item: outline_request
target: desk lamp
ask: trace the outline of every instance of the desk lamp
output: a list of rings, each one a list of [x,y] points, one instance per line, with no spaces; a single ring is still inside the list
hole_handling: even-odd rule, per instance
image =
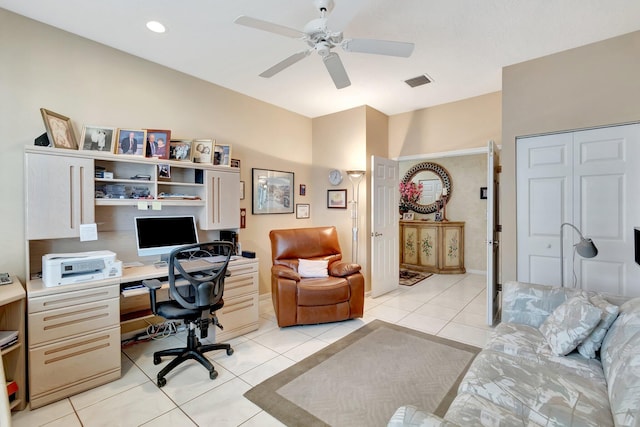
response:
[[[579,234],[580,238],[580,242],[575,245],[574,246],[578,254],[584,258],[592,258],[598,255],[598,250],[592,240],[592,239],[583,237],[583,236],[579,229],[573,225],[569,223],[562,223],[560,229],[560,253],[561,275],[561,287],[564,287],[564,268],[563,245],[563,226],[569,226],[575,230]]]
[[[358,230],[359,222],[358,213],[359,187],[360,183],[366,172],[362,170],[346,170],[347,173],[352,184],[352,239],[353,240],[352,247],[352,262],[357,264],[358,248]]]

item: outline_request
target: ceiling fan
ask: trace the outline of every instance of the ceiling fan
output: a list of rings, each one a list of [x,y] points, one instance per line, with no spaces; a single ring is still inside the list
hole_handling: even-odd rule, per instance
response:
[[[344,51],[404,57],[408,57],[413,53],[414,43],[369,39],[345,39],[342,32],[332,32],[327,28],[328,14],[333,10],[334,4],[333,0],[314,0],[314,4],[320,13],[320,17],[307,23],[302,31],[248,16],[239,16],[234,22],[241,25],[301,40],[307,43],[309,48],[294,54],[261,73],[261,77],[269,78],[310,55],[312,51],[316,51],[321,57],[337,89],[348,87],[351,83],[341,60],[337,53],[331,51],[335,46],[340,46]]]

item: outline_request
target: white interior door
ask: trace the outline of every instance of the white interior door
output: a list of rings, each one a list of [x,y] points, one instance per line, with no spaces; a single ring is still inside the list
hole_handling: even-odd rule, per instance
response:
[[[640,162],[640,125],[624,125],[559,134],[519,139],[517,143],[518,215],[518,280],[547,284],[560,285],[560,226],[564,221],[575,225],[585,237],[592,238],[599,251],[595,258],[585,259],[574,253],[574,246],[579,240],[579,235],[570,227],[563,227],[564,280],[565,286],[575,286],[583,289],[631,296],[640,295],[640,269],[634,260],[633,228],[640,223],[640,201],[636,195],[639,175],[637,166]]]
[[[372,156],[371,163],[371,195],[372,201],[371,262],[371,297],[377,297],[398,288],[399,284],[399,221],[398,214],[399,192],[398,188],[399,180],[398,162],[384,158]]]
[[[499,248],[499,179],[500,163],[499,150],[494,141],[489,141],[488,145],[487,174],[487,316],[486,321],[488,325],[492,325],[497,317],[499,306],[498,294]]]

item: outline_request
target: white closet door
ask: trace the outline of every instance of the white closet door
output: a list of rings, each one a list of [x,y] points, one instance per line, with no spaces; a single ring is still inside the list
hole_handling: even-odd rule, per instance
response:
[[[560,285],[559,232],[561,222],[569,222],[581,230],[584,236],[592,238],[599,251],[596,258],[585,259],[574,253],[573,245],[579,241],[579,235],[569,227],[564,227],[564,286],[577,286],[583,289],[626,295],[640,295],[640,267],[634,261],[633,227],[640,225],[640,203],[635,195],[640,184],[637,166],[640,162],[640,125],[625,125],[536,137],[517,139],[518,280],[544,284]]]

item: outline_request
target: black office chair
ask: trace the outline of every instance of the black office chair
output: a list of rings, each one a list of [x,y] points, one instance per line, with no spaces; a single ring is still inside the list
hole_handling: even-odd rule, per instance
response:
[[[169,256],[168,275],[170,300],[158,302],[155,293],[161,286],[161,282],[156,279],[142,281],[150,289],[151,308],[153,313],[166,319],[183,319],[188,328],[187,347],[170,349],[154,352],[153,363],[159,364],[163,356],[177,356],[157,374],[157,385],[162,388],[166,383],[165,375],[181,363],[189,359],[195,359],[208,370],[210,379],[215,379],[218,375],[212,363],[204,356],[205,352],[216,350],[226,350],[227,355],[233,355],[233,350],[229,344],[222,343],[202,345],[195,334],[196,327],[200,329],[200,338],[207,338],[209,322],[223,329],[214,313],[224,306],[223,296],[225,276],[228,276],[227,269],[233,247],[230,242],[216,241],[183,246],[172,251]],[[202,263],[212,262],[211,267],[195,272],[187,272],[180,261],[186,261],[203,257]],[[182,279],[188,283],[180,283],[180,292],[175,282]],[[211,316],[203,315],[206,310]]]

